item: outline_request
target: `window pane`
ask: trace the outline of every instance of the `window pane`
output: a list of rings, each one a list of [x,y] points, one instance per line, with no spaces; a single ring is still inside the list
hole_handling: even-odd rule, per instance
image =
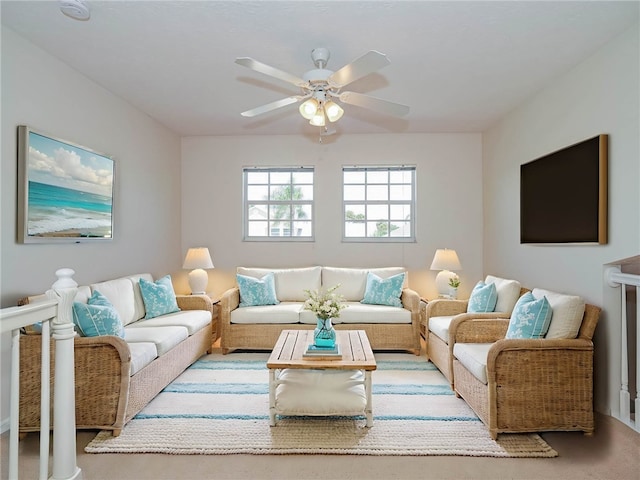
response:
[[[292,173],[293,179],[293,183],[296,184],[313,184],[313,173],[311,172],[307,172],[297,171]]]
[[[353,186],[351,185],[344,185],[344,201],[365,201],[365,189],[364,185]]]
[[[393,222],[391,225],[391,237],[411,237],[411,231],[410,222]]]
[[[275,171],[270,173],[270,184],[291,184],[291,171]]]
[[[274,205],[270,206],[270,211],[269,209],[270,214],[269,218],[272,220],[287,220],[291,219],[291,207],[288,203],[284,205]]]
[[[412,179],[413,170],[395,170],[390,172],[390,183],[405,183],[410,184]]]
[[[293,200],[313,200],[313,185],[304,185],[302,186],[295,186],[293,194]]]
[[[268,222],[264,221],[256,222],[258,221],[251,221],[248,225],[248,232],[249,236],[268,236]]]
[[[409,204],[392,204],[390,207],[390,218],[394,220],[411,220],[410,216],[411,212],[411,208]]]
[[[367,222],[367,237],[388,237],[388,222]]]
[[[388,211],[388,205],[377,205],[367,205],[367,220],[389,220]]]
[[[410,185],[390,185],[390,200],[411,200],[412,190]]]
[[[388,200],[388,185],[367,185],[367,201],[381,201]]]
[[[351,204],[346,206],[345,207],[345,220],[365,220],[365,205]]]
[[[381,184],[379,183],[387,184],[389,176],[387,171],[367,171],[367,183],[371,184],[372,183],[376,183]]]
[[[251,185],[247,187],[247,200],[251,201],[260,200],[266,200],[268,197],[268,187],[264,186],[251,186]]]
[[[294,205],[293,209],[294,213],[293,219],[302,220],[300,219],[308,220],[312,220],[312,209],[311,205]]]
[[[343,180],[345,184],[354,183],[365,183],[365,171],[343,171]]]
[[[247,183],[252,184],[267,184],[268,182],[268,172],[260,172],[251,171],[247,172]]]
[[[266,220],[267,216],[268,206],[264,204],[255,204],[249,205],[248,214],[249,220]]]
[[[303,221],[294,221],[293,224],[293,236],[302,237],[306,237],[311,236],[312,232],[312,226],[311,222]]]
[[[366,237],[365,226],[365,222],[345,222],[345,237]]]

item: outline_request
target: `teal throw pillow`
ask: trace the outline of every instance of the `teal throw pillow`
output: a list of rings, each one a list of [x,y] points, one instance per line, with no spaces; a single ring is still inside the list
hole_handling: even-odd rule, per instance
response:
[[[280,303],[276,296],[275,285],[275,278],[273,272],[269,272],[260,279],[254,277],[237,274],[237,281],[240,293],[240,307],[271,305],[275,305]]]
[[[139,283],[144,305],[146,310],[145,319],[151,319],[163,315],[180,311],[177,302],[170,275],[167,275],[154,282],[148,281],[141,277]]]
[[[364,297],[361,303],[366,304],[384,305],[398,307],[403,307],[402,303],[400,299],[405,276],[405,272],[384,279],[368,271]]]
[[[517,302],[511,316],[508,329],[505,338],[510,339],[535,339],[544,338],[549,328],[552,316],[552,309],[546,297],[536,299],[531,292],[526,292]]]
[[[116,310],[106,297],[96,290],[95,290],[86,304],[79,302],[74,302],[72,308],[73,319],[78,331],[81,336],[90,337],[105,335],[112,335],[124,338],[124,328],[121,320]]]
[[[480,281],[476,285],[472,291],[468,302],[467,313],[476,313],[493,312],[497,302],[497,291],[494,283],[485,284],[484,282]]]

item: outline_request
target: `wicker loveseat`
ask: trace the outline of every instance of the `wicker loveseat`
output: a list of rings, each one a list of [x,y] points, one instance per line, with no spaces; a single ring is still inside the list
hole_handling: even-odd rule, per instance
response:
[[[455,392],[467,402],[489,429],[492,439],[502,432],[582,431],[586,434],[592,434],[594,429],[593,386],[593,363],[594,347],[592,339],[600,313],[600,308],[583,302],[576,335],[572,338],[505,339],[510,320],[504,318],[486,319],[461,319],[456,325],[451,339],[454,343],[453,374]]]
[[[274,274],[276,295],[279,303],[275,305],[240,307],[240,288],[236,286],[226,291],[222,296],[220,302],[221,347],[223,354],[235,349],[272,350],[282,329],[314,329],[317,317],[311,312],[303,309],[305,290],[317,290],[340,285],[336,293],[343,295],[348,306],[334,323],[335,329],[365,330],[373,350],[404,350],[420,354],[420,298],[417,292],[409,288],[405,269],[401,267],[375,268],[344,268],[315,266],[300,268],[274,269],[238,267],[237,274],[259,278],[270,273]],[[393,306],[362,303],[369,273],[385,279],[405,272],[405,278],[400,298],[401,306]]]
[[[427,357],[441,372],[449,382],[453,390],[454,386],[453,371],[453,342],[449,340],[455,333],[455,329],[458,323],[473,318],[509,318],[518,298],[528,290],[522,288],[519,281],[487,275],[484,281],[485,285],[493,282],[496,286],[497,296],[495,311],[483,313],[467,313],[469,300],[439,299],[428,302],[426,310],[425,338]]]
[[[112,303],[124,325],[124,338],[112,335],[86,337],[76,336],[74,340],[76,428],[112,430],[114,436],[119,435],[124,425],[166,386],[196,360],[212,348],[211,301],[208,296],[175,296],[181,311],[146,319],[144,304],[138,284],[141,278],[152,282],[151,274],[140,274],[80,287],[74,300],[85,304],[94,290],[98,290]],[[20,358],[20,388],[19,429],[21,433],[40,430],[41,335],[35,334],[21,335]],[[44,294],[22,299],[21,304],[31,303],[44,299]],[[52,341],[51,384],[53,393],[54,351],[55,345]]]

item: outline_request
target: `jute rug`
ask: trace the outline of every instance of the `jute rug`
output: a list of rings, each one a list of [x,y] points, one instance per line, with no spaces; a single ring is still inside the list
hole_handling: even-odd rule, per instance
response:
[[[261,353],[233,353],[225,356],[214,354],[205,356],[182,374],[126,425],[119,437],[113,437],[109,431],[102,431],[84,449],[89,453],[243,454],[347,454],[372,455],[453,455],[495,457],[554,457],[558,455],[538,434],[501,434],[496,442],[491,439],[487,429],[462,399],[455,397],[446,380],[434,366],[422,357],[406,354],[376,354],[378,369],[373,372],[373,427],[367,429],[364,417],[282,417],[274,428],[269,426],[268,407],[268,372],[265,365],[268,355]]]

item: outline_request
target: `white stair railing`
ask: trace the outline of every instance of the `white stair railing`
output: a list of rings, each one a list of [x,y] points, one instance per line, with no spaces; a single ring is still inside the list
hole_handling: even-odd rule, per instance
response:
[[[74,328],[72,320],[72,304],[78,287],[72,276],[75,272],[70,269],[61,269],[56,272],[58,279],[47,293],[48,301],[41,302],[19,307],[13,307],[0,310],[0,333],[11,332],[11,373],[9,455],[8,478],[13,480],[18,478],[19,416],[20,329],[42,321],[41,397],[41,414],[39,479],[44,480],[48,478],[50,407],[49,375],[50,369],[50,329],[55,343],[53,450],[53,466],[51,480],[78,480],[82,478],[81,469],[77,467],[76,458],[74,356]]]
[[[628,342],[627,334],[628,330],[627,297],[626,291],[628,286],[635,286],[636,290],[636,319],[640,321],[640,304],[638,301],[640,298],[640,275],[622,273],[620,267],[616,266],[611,266],[605,270],[605,280],[611,288],[621,288],[621,342],[620,346],[621,358],[621,380],[619,400],[620,402],[620,420],[636,430],[640,432],[640,396],[638,392],[640,385],[640,328],[636,328],[636,385],[635,412],[635,422],[631,418],[631,401],[629,389],[629,365]]]

